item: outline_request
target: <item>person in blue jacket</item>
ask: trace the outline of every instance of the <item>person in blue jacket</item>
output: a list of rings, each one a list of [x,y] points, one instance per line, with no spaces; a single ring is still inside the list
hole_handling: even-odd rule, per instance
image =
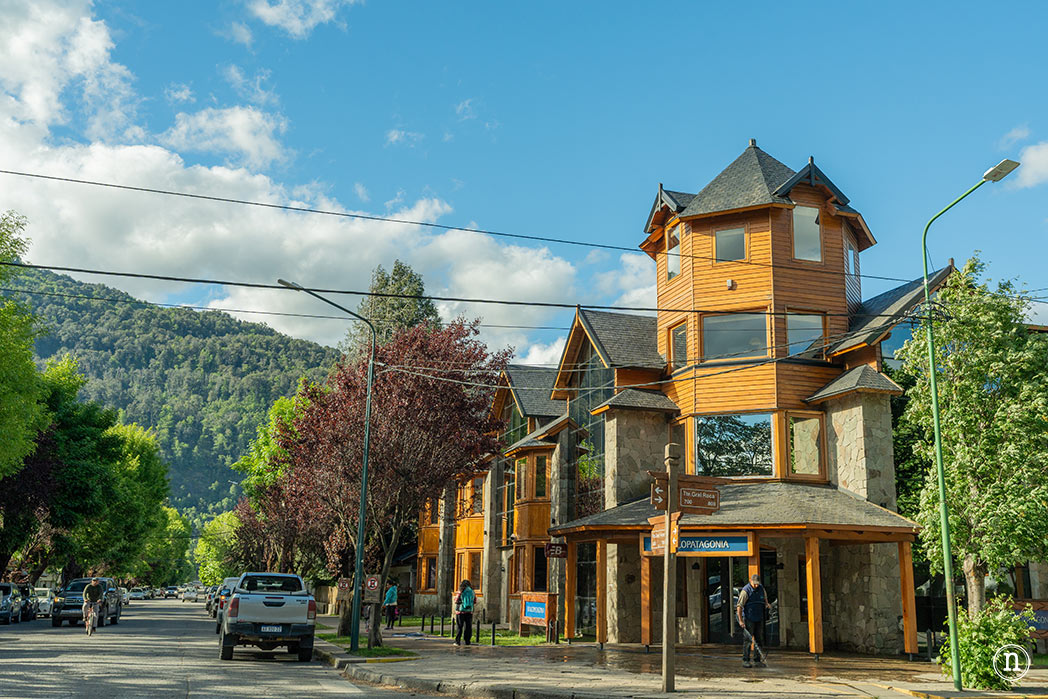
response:
[[[771,606],[767,599],[765,588],[761,584],[759,575],[755,573],[751,576],[750,583],[745,586],[739,594],[736,611],[740,626],[749,631],[750,637],[744,638],[743,647],[743,667],[750,667],[751,646],[755,643],[760,646],[760,651],[755,650],[754,660],[761,666],[765,664],[761,653],[764,643],[765,613],[770,610]]]
[[[396,615],[398,600],[398,591],[396,583],[391,581],[384,597],[383,606],[386,618],[386,630],[392,630],[394,621]]]
[[[472,620],[476,597],[469,580],[462,580],[456,605],[457,619],[457,627],[454,645],[458,646],[462,641],[464,631],[464,645],[469,646],[471,641],[472,631]]]

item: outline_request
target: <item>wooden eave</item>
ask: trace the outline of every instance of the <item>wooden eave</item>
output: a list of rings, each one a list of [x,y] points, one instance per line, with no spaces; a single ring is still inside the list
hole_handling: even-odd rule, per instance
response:
[[[519,454],[524,454],[534,452],[547,451],[551,451],[555,449],[557,444],[531,445],[522,446],[512,450],[504,452],[504,456],[508,458],[512,458]]]
[[[858,226],[858,232],[862,233],[857,242],[859,251],[863,251],[875,245],[877,242],[861,214],[857,212],[853,213],[852,212],[842,211],[836,207],[834,201],[830,200],[829,204],[834,215],[848,219]]]
[[[817,405],[826,401],[837,399],[843,396],[859,393],[876,394],[885,394],[893,396],[903,395],[904,391],[898,390],[886,390],[861,387],[857,387],[846,390],[809,402],[810,405]]]
[[[666,229],[683,220],[679,216],[676,212],[670,212],[668,206],[662,207],[667,211],[667,215],[664,219],[654,220],[649,234],[643,242],[639,245],[640,249],[654,260],[661,249],[659,243],[663,238]]]
[[[770,202],[751,206],[691,215],[684,217],[683,215],[679,220],[689,222],[695,220],[706,219],[721,216],[748,212],[771,208],[793,208],[793,205],[779,202]]]
[[[920,527],[848,526],[849,525],[792,524],[716,525],[683,523],[679,525],[682,533],[686,531],[735,532],[758,531],[767,536],[772,532],[788,535],[813,535],[825,539],[842,538],[875,542],[894,541],[913,541]],[[584,525],[566,530],[559,529],[555,534],[547,530],[553,536],[562,536],[610,533],[649,532],[654,528],[652,524],[634,525]]]

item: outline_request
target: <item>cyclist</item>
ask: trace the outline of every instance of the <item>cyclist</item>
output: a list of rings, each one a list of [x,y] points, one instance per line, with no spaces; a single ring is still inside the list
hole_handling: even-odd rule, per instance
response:
[[[89,606],[93,607],[94,613],[92,620],[92,632],[97,626],[98,615],[100,612],[100,604],[104,593],[104,589],[96,576],[83,590],[83,598],[84,602],[82,608],[83,618],[86,626],[88,622],[89,614]]]

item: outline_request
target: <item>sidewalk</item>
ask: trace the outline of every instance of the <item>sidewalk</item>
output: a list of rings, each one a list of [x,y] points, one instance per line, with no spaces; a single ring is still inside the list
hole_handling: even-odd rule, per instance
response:
[[[388,664],[366,664],[318,642],[318,654],[331,664],[339,662],[344,675],[355,680],[423,692],[472,697],[494,697],[499,699],[647,697],[672,696],[661,693],[661,656],[658,647],[646,654],[640,645],[606,645],[603,651],[594,643],[535,647],[482,646],[454,647],[450,638],[423,637],[416,629],[398,629],[384,633],[384,643],[418,653],[420,657]],[[767,668],[742,668],[737,648],[725,646],[679,649],[677,655],[677,695],[750,699],[821,697],[1002,697],[1048,696],[1048,670],[1034,670],[1014,692],[955,692],[933,664],[899,659],[828,653],[816,661],[808,653],[796,651],[772,651]]]

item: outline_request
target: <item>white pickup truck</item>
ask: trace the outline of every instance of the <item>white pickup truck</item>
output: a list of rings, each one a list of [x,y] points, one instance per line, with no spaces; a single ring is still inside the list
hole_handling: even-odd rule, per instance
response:
[[[236,645],[254,645],[266,651],[285,645],[289,653],[297,654],[299,661],[309,661],[312,657],[317,606],[299,575],[261,572],[250,572],[242,575],[234,587],[222,618],[220,638],[220,659],[231,660]]]

